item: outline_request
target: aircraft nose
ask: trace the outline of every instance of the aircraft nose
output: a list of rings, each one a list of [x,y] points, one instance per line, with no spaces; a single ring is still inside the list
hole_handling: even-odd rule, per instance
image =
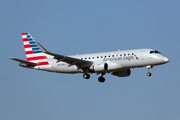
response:
[[[164,62],[167,62],[165,63],[169,62],[169,59],[167,57],[164,57]]]

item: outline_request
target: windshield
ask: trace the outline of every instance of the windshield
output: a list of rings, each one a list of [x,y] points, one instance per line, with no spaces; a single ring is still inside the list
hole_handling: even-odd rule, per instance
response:
[[[158,53],[161,54],[160,52],[155,50],[156,51],[150,51],[150,54]]]

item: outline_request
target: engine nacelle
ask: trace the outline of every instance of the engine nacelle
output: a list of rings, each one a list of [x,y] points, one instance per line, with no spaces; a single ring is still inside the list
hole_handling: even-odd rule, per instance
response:
[[[116,72],[113,72],[112,75],[120,77],[126,77],[130,75],[131,74],[131,70],[129,69],[124,69],[124,70]]]
[[[108,70],[108,64],[106,63],[102,63],[98,64],[94,64],[94,65],[90,67],[90,70],[97,72],[105,71]]]

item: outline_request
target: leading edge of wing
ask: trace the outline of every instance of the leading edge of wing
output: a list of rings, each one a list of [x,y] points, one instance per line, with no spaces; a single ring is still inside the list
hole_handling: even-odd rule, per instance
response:
[[[56,62],[58,62],[62,61],[67,63],[70,65],[68,66],[75,65],[82,68],[89,67],[93,64],[93,62],[79,59],[70,57],[57,54],[52,53],[48,51],[41,45],[37,42],[35,40],[36,43],[43,53],[53,56],[55,56],[53,57],[59,61]]]
[[[30,62],[23,60],[15,58],[10,57],[9,59],[19,62],[24,63],[26,64],[35,66],[39,64],[37,64],[32,62]]]

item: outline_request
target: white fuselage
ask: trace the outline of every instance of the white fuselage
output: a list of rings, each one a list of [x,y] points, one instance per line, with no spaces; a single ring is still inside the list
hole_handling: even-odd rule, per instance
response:
[[[163,64],[167,62],[169,62],[168,61],[167,57],[166,57],[160,53],[151,53],[150,55],[150,51],[156,51],[152,49],[136,49],[134,50],[125,50],[121,51],[105,52],[99,53],[87,54],[68,56],[71,57],[83,60],[92,61],[94,65],[95,64],[107,63],[108,65],[108,69],[106,70],[106,74],[107,73],[113,72],[129,68],[143,67],[148,66],[154,66]],[[65,62],[58,61],[57,59],[53,59],[53,57],[51,57],[48,59],[48,63],[49,61],[51,67],[41,67],[35,67],[35,69],[47,70],[48,71],[63,73],[82,73],[84,72],[75,65],[73,65],[69,66],[69,64]],[[98,73],[100,72],[92,71],[88,71],[91,73]]]

